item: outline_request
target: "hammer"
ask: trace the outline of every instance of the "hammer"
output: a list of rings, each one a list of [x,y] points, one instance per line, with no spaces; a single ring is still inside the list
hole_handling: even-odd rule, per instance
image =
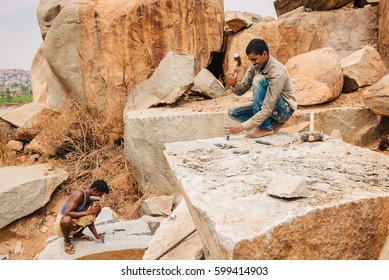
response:
[[[234,66],[235,68],[239,66],[241,66],[241,58],[239,53],[237,52],[233,54],[234,58]]]
[[[308,141],[308,142],[323,141],[324,139],[324,133],[321,129],[321,131],[317,132],[314,131],[314,112],[311,112],[310,115],[310,121],[309,132],[306,132],[301,135],[301,140],[305,142]]]
[[[90,196],[90,200],[93,201],[99,202],[101,199],[100,197],[96,196]]]

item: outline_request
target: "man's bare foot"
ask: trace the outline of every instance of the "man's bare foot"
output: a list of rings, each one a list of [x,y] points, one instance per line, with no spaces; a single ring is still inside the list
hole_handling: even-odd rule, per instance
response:
[[[277,125],[273,127],[274,133],[278,133],[280,130],[281,129],[284,127],[285,123],[278,123]]]
[[[65,241],[64,244],[64,249],[65,253],[69,254],[73,254],[75,253],[75,249],[73,245],[72,245],[70,241],[68,242]]]
[[[274,130],[264,130],[259,128],[255,128],[254,131],[244,136],[247,138],[260,138],[265,136],[274,134]]]
[[[77,235],[73,236],[73,240],[78,241],[93,241],[93,237],[85,235],[86,234],[79,234],[81,235]]]

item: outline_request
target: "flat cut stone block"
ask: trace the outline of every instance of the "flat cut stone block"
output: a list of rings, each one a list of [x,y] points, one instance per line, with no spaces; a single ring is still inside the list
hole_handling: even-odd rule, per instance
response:
[[[104,220],[98,219],[96,228],[99,233],[105,233],[105,243],[103,243],[99,240],[95,239],[92,241],[73,241],[72,243],[77,251],[72,255],[65,253],[63,247],[64,241],[63,237],[51,236],[46,242],[44,250],[34,258],[38,260],[69,260],[82,258],[91,255],[102,254],[109,252],[119,251],[133,249],[146,249],[152,238],[150,230],[145,222],[141,219],[135,220],[130,220],[121,222],[109,223],[104,224]],[[84,231],[85,234],[94,237],[87,227]],[[105,219],[106,223],[111,219]]]
[[[165,156],[178,181],[198,232],[212,259],[377,259],[386,239],[389,220],[389,161],[387,156],[370,150],[351,145],[326,135],[323,142],[301,142],[299,134],[278,133],[262,139],[272,143],[272,146],[256,143],[254,139],[248,139],[241,136],[231,136],[229,142],[224,138],[218,138],[166,144]],[[296,199],[279,199],[268,194],[267,190],[275,178],[286,175],[301,177],[306,183],[309,197]],[[206,155],[207,161],[202,160]]]

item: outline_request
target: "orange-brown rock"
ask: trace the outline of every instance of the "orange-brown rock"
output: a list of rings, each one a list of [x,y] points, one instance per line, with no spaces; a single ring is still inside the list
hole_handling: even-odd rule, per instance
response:
[[[270,53],[282,63],[286,63],[291,57],[317,49],[327,47],[333,48],[337,53],[340,59],[345,57],[367,45],[377,47],[377,38],[376,34],[378,26],[378,7],[366,7],[362,9],[342,10],[318,12],[304,12],[296,14],[274,21],[257,23],[249,28],[229,36],[228,38],[224,68],[227,69],[228,64],[232,63],[233,55],[236,52],[241,52],[242,64],[239,74],[239,78],[242,78],[249,64],[249,60],[244,52],[249,41],[255,38],[262,38],[266,40],[270,49]]]
[[[147,78],[158,65],[161,59],[170,51],[194,55],[196,59],[195,72],[208,65],[212,58],[212,53],[221,51],[223,36],[223,0],[187,0],[174,2],[170,0],[102,1],[92,1],[80,0],[74,1],[42,0],[38,9],[38,14],[44,45],[43,54],[48,66],[47,75],[48,98],[51,108],[57,108],[65,101],[72,99],[88,109],[92,116],[101,118],[109,125],[122,125],[122,114],[127,92],[133,87]]]
[[[284,14],[297,8],[301,6],[316,11],[332,10],[341,8],[354,1],[352,0],[322,0],[318,1],[302,0],[273,0],[276,12],[278,16]]]
[[[381,115],[389,117],[389,74],[387,74],[375,84],[363,93],[363,102],[377,115]]]
[[[342,92],[351,92],[357,90],[358,88],[374,84],[387,74],[387,70],[377,50],[371,46],[367,46],[356,52],[352,54],[341,60],[341,65],[344,77],[344,83],[343,87]]]
[[[294,84],[298,104],[302,106],[320,104],[336,99],[340,95],[343,84],[343,75],[339,59],[335,51],[331,48],[322,48],[295,56],[288,60],[285,66],[286,66]]]
[[[389,68],[389,30],[388,25],[389,27],[389,0],[380,0],[379,7],[379,30],[378,34],[379,40],[379,51],[383,60],[388,68]]]

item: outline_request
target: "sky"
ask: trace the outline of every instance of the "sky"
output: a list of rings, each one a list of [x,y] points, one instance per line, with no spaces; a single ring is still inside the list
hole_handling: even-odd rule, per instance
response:
[[[39,0],[0,0],[0,69],[17,68],[26,70],[30,70],[34,56],[42,41],[36,14],[37,8],[39,4]],[[276,18],[276,15],[273,4],[273,0],[224,0],[224,7],[225,11],[231,11],[233,10],[250,12],[265,16],[269,15]]]

